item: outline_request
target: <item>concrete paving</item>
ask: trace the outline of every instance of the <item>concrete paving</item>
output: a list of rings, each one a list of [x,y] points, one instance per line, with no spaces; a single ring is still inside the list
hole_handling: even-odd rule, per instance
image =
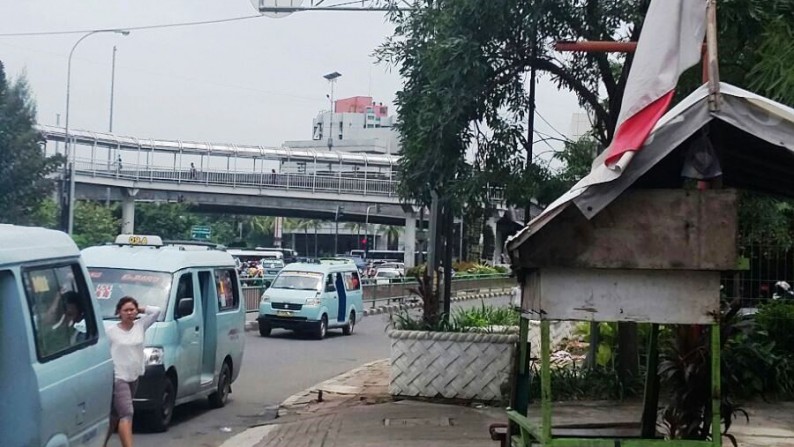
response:
[[[489,437],[488,428],[491,423],[507,421],[503,409],[477,405],[455,405],[422,401],[393,401],[387,393],[389,368],[388,359],[369,363],[296,394],[285,401],[279,409],[279,418],[271,424],[256,428],[261,436],[255,443],[250,433],[231,439],[229,444],[244,447],[277,447],[288,446],[303,447],[324,446],[368,447],[381,446],[408,447],[499,446]],[[737,439],[739,446],[756,447],[773,447],[794,446],[794,402],[765,403],[757,402],[746,406],[751,421],[736,420],[730,431]],[[566,402],[554,404],[554,424],[580,424],[594,422],[629,422],[638,420],[641,408],[640,402]],[[530,419],[539,420],[539,410],[533,406],[530,410]],[[728,440],[724,439],[723,445],[731,445]]]

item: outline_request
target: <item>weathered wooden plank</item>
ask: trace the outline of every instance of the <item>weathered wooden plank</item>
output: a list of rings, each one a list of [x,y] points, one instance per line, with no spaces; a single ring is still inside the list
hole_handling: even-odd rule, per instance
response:
[[[737,194],[732,189],[698,191],[676,190],[636,190],[627,192],[589,222],[575,207],[570,207],[530,238],[520,249],[520,264],[527,268],[566,267],[627,269],[732,270],[737,266],[736,244],[737,224]]]
[[[710,324],[719,310],[719,272],[702,271],[579,269],[544,269],[529,274],[522,293],[522,307],[524,311],[540,315],[540,319],[594,321],[623,321],[650,322],[664,324]]]

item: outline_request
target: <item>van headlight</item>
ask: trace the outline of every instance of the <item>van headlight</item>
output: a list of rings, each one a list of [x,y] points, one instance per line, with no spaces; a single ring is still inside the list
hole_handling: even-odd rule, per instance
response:
[[[159,347],[144,347],[144,352],[145,366],[156,365],[162,365],[163,363],[164,352],[163,348]]]
[[[262,294],[261,298],[261,302],[269,302],[270,300],[270,296],[266,294],[266,292]]]
[[[306,306],[319,306],[321,303],[321,299],[318,297],[311,297],[313,298],[308,298],[305,303]]]

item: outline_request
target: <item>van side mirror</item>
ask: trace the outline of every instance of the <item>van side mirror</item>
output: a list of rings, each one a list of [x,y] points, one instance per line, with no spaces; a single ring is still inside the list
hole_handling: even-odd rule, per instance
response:
[[[177,310],[177,318],[189,315],[193,313],[194,305],[194,298],[182,298],[178,301]]]

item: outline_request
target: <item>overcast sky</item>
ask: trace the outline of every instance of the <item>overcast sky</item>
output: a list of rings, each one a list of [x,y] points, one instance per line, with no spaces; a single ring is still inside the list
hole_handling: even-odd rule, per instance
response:
[[[328,109],[329,86],[323,75],[336,70],[343,75],[336,84],[335,98],[368,94],[394,111],[393,100],[402,83],[396,71],[375,63],[372,52],[394,30],[381,13],[304,12],[277,19],[265,17],[226,23],[188,27],[135,31],[125,37],[113,34],[92,35],[77,47],[72,64],[70,127],[98,131],[108,131],[112,48],[117,45],[114,133],[136,137],[280,146],[283,141],[311,139],[312,120],[320,110]],[[256,14],[249,0],[147,0],[125,1],[91,0],[0,0],[0,34],[26,32],[117,28],[218,19]],[[57,113],[64,124],[68,53],[81,34],[63,36],[0,37],[0,57],[12,79],[25,72],[37,102],[39,123],[55,125]],[[538,90],[538,110],[560,132],[569,134],[572,113],[578,110],[576,98],[543,79]],[[541,121],[535,121],[539,132],[556,133]]]

